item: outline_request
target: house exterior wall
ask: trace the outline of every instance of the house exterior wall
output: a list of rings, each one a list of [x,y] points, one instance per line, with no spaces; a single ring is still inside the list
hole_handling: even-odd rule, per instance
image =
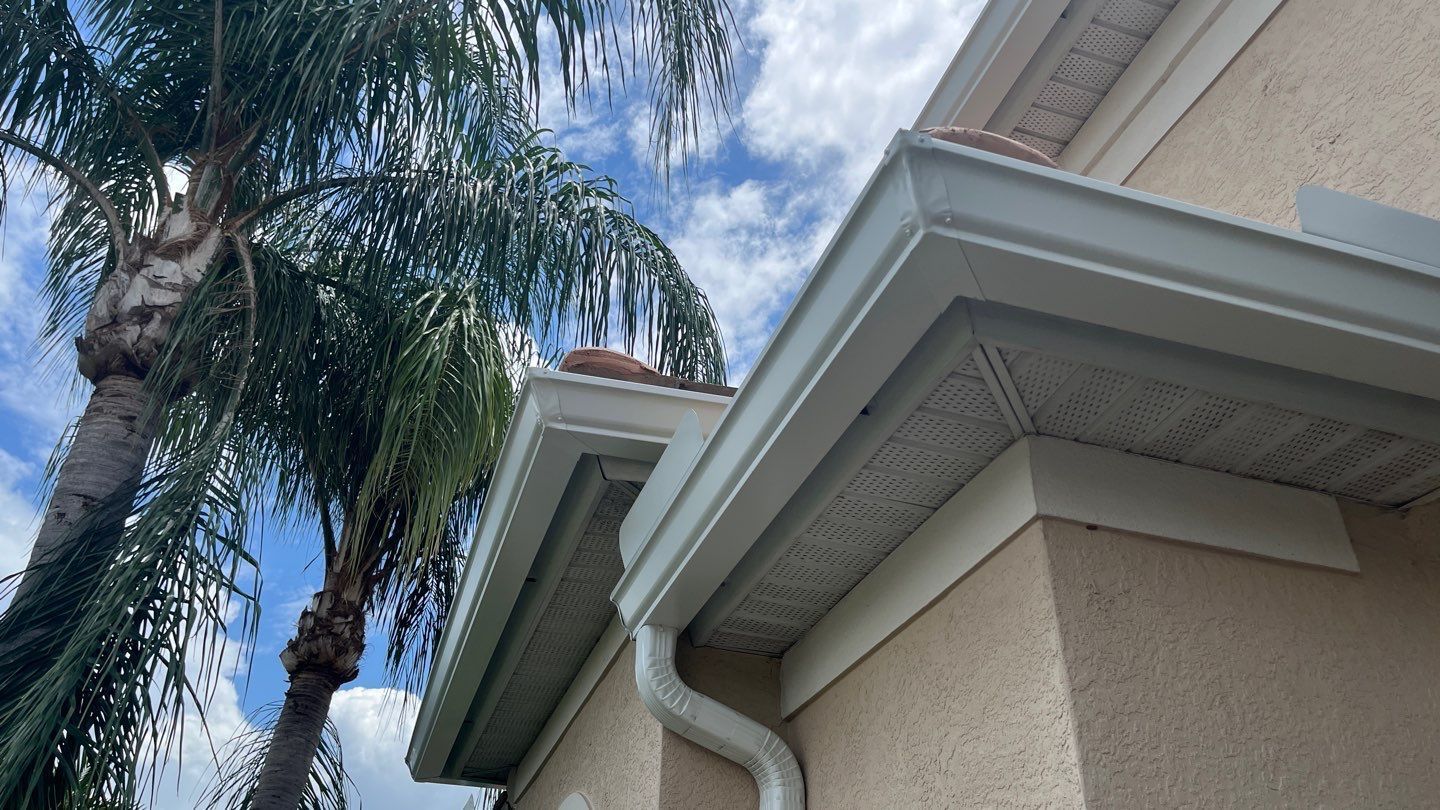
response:
[[[787,735],[806,775],[809,810],[864,807],[1021,806],[1073,807],[1082,804],[1079,776],[1070,723],[1071,718],[1042,531],[1037,523],[1020,534],[883,645],[791,718]]]
[[[1347,504],[1342,510],[1361,565],[1358,576],[1048,519],[1031,525],[792,718],[786,731],[805,771],[812,810],[873,806],[1426,806],[1440,790],[1440,690],[1433,688],[1440,665],[1440,504],[1400,513]]]
[[[521,810],[555,810],[570,793],[582,793],[596,810],[633,810],[640,807],[661,810],[727,810],[759,804],[754,780],[744,768],[663,728],[640,701],[635,683],[633,644],[627,644],[611,665],[523,796],[514,804]],[[780,730],[778,660],[706,648],[695,649],[682,640],[677,651],[676,667],[688,685]]]
[[[1440,217],[1440,71],[1436,70],[1435,43],[1440,40],[1440,18],[1430,0],[1288,0],[1131,175],[1125,185],[1278,225],[1297,227],[1293,195],[1302,183],[1318,184],[1433,217]]]
[[[1087,803],[1099,807],[1168,806],[1428,806],[1440,792],[1440,692],[1434,688],[1440,649],[1440,512],[1416,511],[1409,518],[1364,507],[1346,507],[1346,517],[1360,562],[1359,576],[1315,569],[1048,521],[1044,530]]]
[[[555,810],[567,796],[578,791],[587,797],[595,810],[610,810],[614,808],[658,808],[663,729],[641,702],[634,682],[634,643],[627,644],[606,672],[526,791],[515,803],[520,810]]]

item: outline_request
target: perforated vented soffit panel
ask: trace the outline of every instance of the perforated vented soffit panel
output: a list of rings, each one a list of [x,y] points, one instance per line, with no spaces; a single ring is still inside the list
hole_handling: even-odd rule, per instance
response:
[[[780,655],[945,502],[1015,440],[1018,434],[1006,423],[1001,404],[978,365],[987,361],[978,350],[966,357],[942,380],[792,542],[788,549],[706,642],[712,646],[767,655]]]
[[[619,550],[619,527],[634,501],[633,490],[622,484],[610,483],[605,490],[568,561],[559,582],[544,609],[467,762],[463,776],[470,779],[503,778],[510,767],[520,762],[615,614],[609,597],[624,569]]]
[[[1398,506],[1440,489],[1440,445],[1383,431],[1034,351],[994,346],[988,354],[996,375],[988,383],[976,364],[987,362],[984,350],[975,351],[944,379],[790,544],[784,554],[707,639],[710,646],[774,656],[783,653],[937,509],[1013,441],[1019,432],[1007,427],[1000,408],[1010,406],[1024,415],[1036,433],[1383,505]],[[1014,394],[1007,399],[1001,376]]]
[[[1068,51],[1022,113],[1009,136],[1055,158],[1059,156],[1178,3],[1174,0],[1108,0],[1078,34]]]

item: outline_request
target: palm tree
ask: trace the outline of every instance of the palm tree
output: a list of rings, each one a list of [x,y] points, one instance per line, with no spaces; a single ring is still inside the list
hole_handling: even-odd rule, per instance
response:
[[[181,701],[214,667],[231,596],[246,598],[256,583],[245,533],[245,507],[263,473],[240,442],[238,418],[249,386],[270,386],[263,358],[298,343],[293,328],[318,288],[380,289],[397,277],[475,281],[489,313],[521,328],[554,322],[598,341],[607,334],[677,347],[660,359],[678,373],[714,375],[719,350],[709,313],[698,296],[645,295],[674,280],[673,257],[622,211],[612,187],[534,141],[525,107],[537,88],[541,41],[553,42],[570,98],[584,91],[590,71],[629,60],[649,75],[658,155],[688,141],[705,106],[722,104],[729,73],[727,18],[722,0],[613,3],[606,0],[376,0],[323,4],[302,0],[173,0],[169,2],[2,0],[0,21],[0,180],[54,178],[47,294],[51,348],[74,337],[78,370],[93,385],[87,406],[58,456],[53,486],[31,557],[0,628],[0,806],[127,804],[139,790],[138,761],[167,747]],[[285,302],[288,319],[263,302]]]
[[[242,410],[242,430],[254,438],[248,446],[278,472],[277,505],[282,510],[317,523],[323,562],[323,585],[297,619],[296,633],[279,656],[291,683],[272,729],[249,738],[248,754],[223,775],[225,805],[265,810],[313,806],[316,797],[339,797],[341,766],[329,752],[340,750],[324,734],[330,700],[339,687],[357,676],[370,626],[385,630],[385,674],[408,691],[418,686],[456,589],[462,556],[508,423],[513,393],[512,371],[529,351],[529,337],[504,328],[482,284],[441,285],[411,282],[377,295],[332,296],[314,311],[309,347],[296,353],[299,366],[290,375],[267,374],[278,386],[270,391],[253,390],[253,402]],[[675,284],[656,287],[660,295],[693,295],[676,271]]]

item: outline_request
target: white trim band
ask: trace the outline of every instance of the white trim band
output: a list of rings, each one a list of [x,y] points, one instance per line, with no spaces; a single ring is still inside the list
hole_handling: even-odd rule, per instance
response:
[[[1178,4],[1066,147],[1057,160],[1062,168],[1109,182],[1122,183],[1224,71],[1284,0],[1188,0]]]
[[[1048,517],[1347,572],[1358,572],[1358,564],[1336,500],[1331,496],[1051,438],[1026,437],[1011,447],[950,500],[821,619],[783,658],[781,714],[788,718],[882,643],[1036,518]]]

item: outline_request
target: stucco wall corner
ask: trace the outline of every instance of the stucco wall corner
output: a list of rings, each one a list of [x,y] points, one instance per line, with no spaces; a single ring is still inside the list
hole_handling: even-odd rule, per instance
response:
[[[920,615],[792,717],[788,735],[806,773],[809,810],[863,807],[1079,807],[1083,804],[1042,531],[1037,523],[1020,533]]]

